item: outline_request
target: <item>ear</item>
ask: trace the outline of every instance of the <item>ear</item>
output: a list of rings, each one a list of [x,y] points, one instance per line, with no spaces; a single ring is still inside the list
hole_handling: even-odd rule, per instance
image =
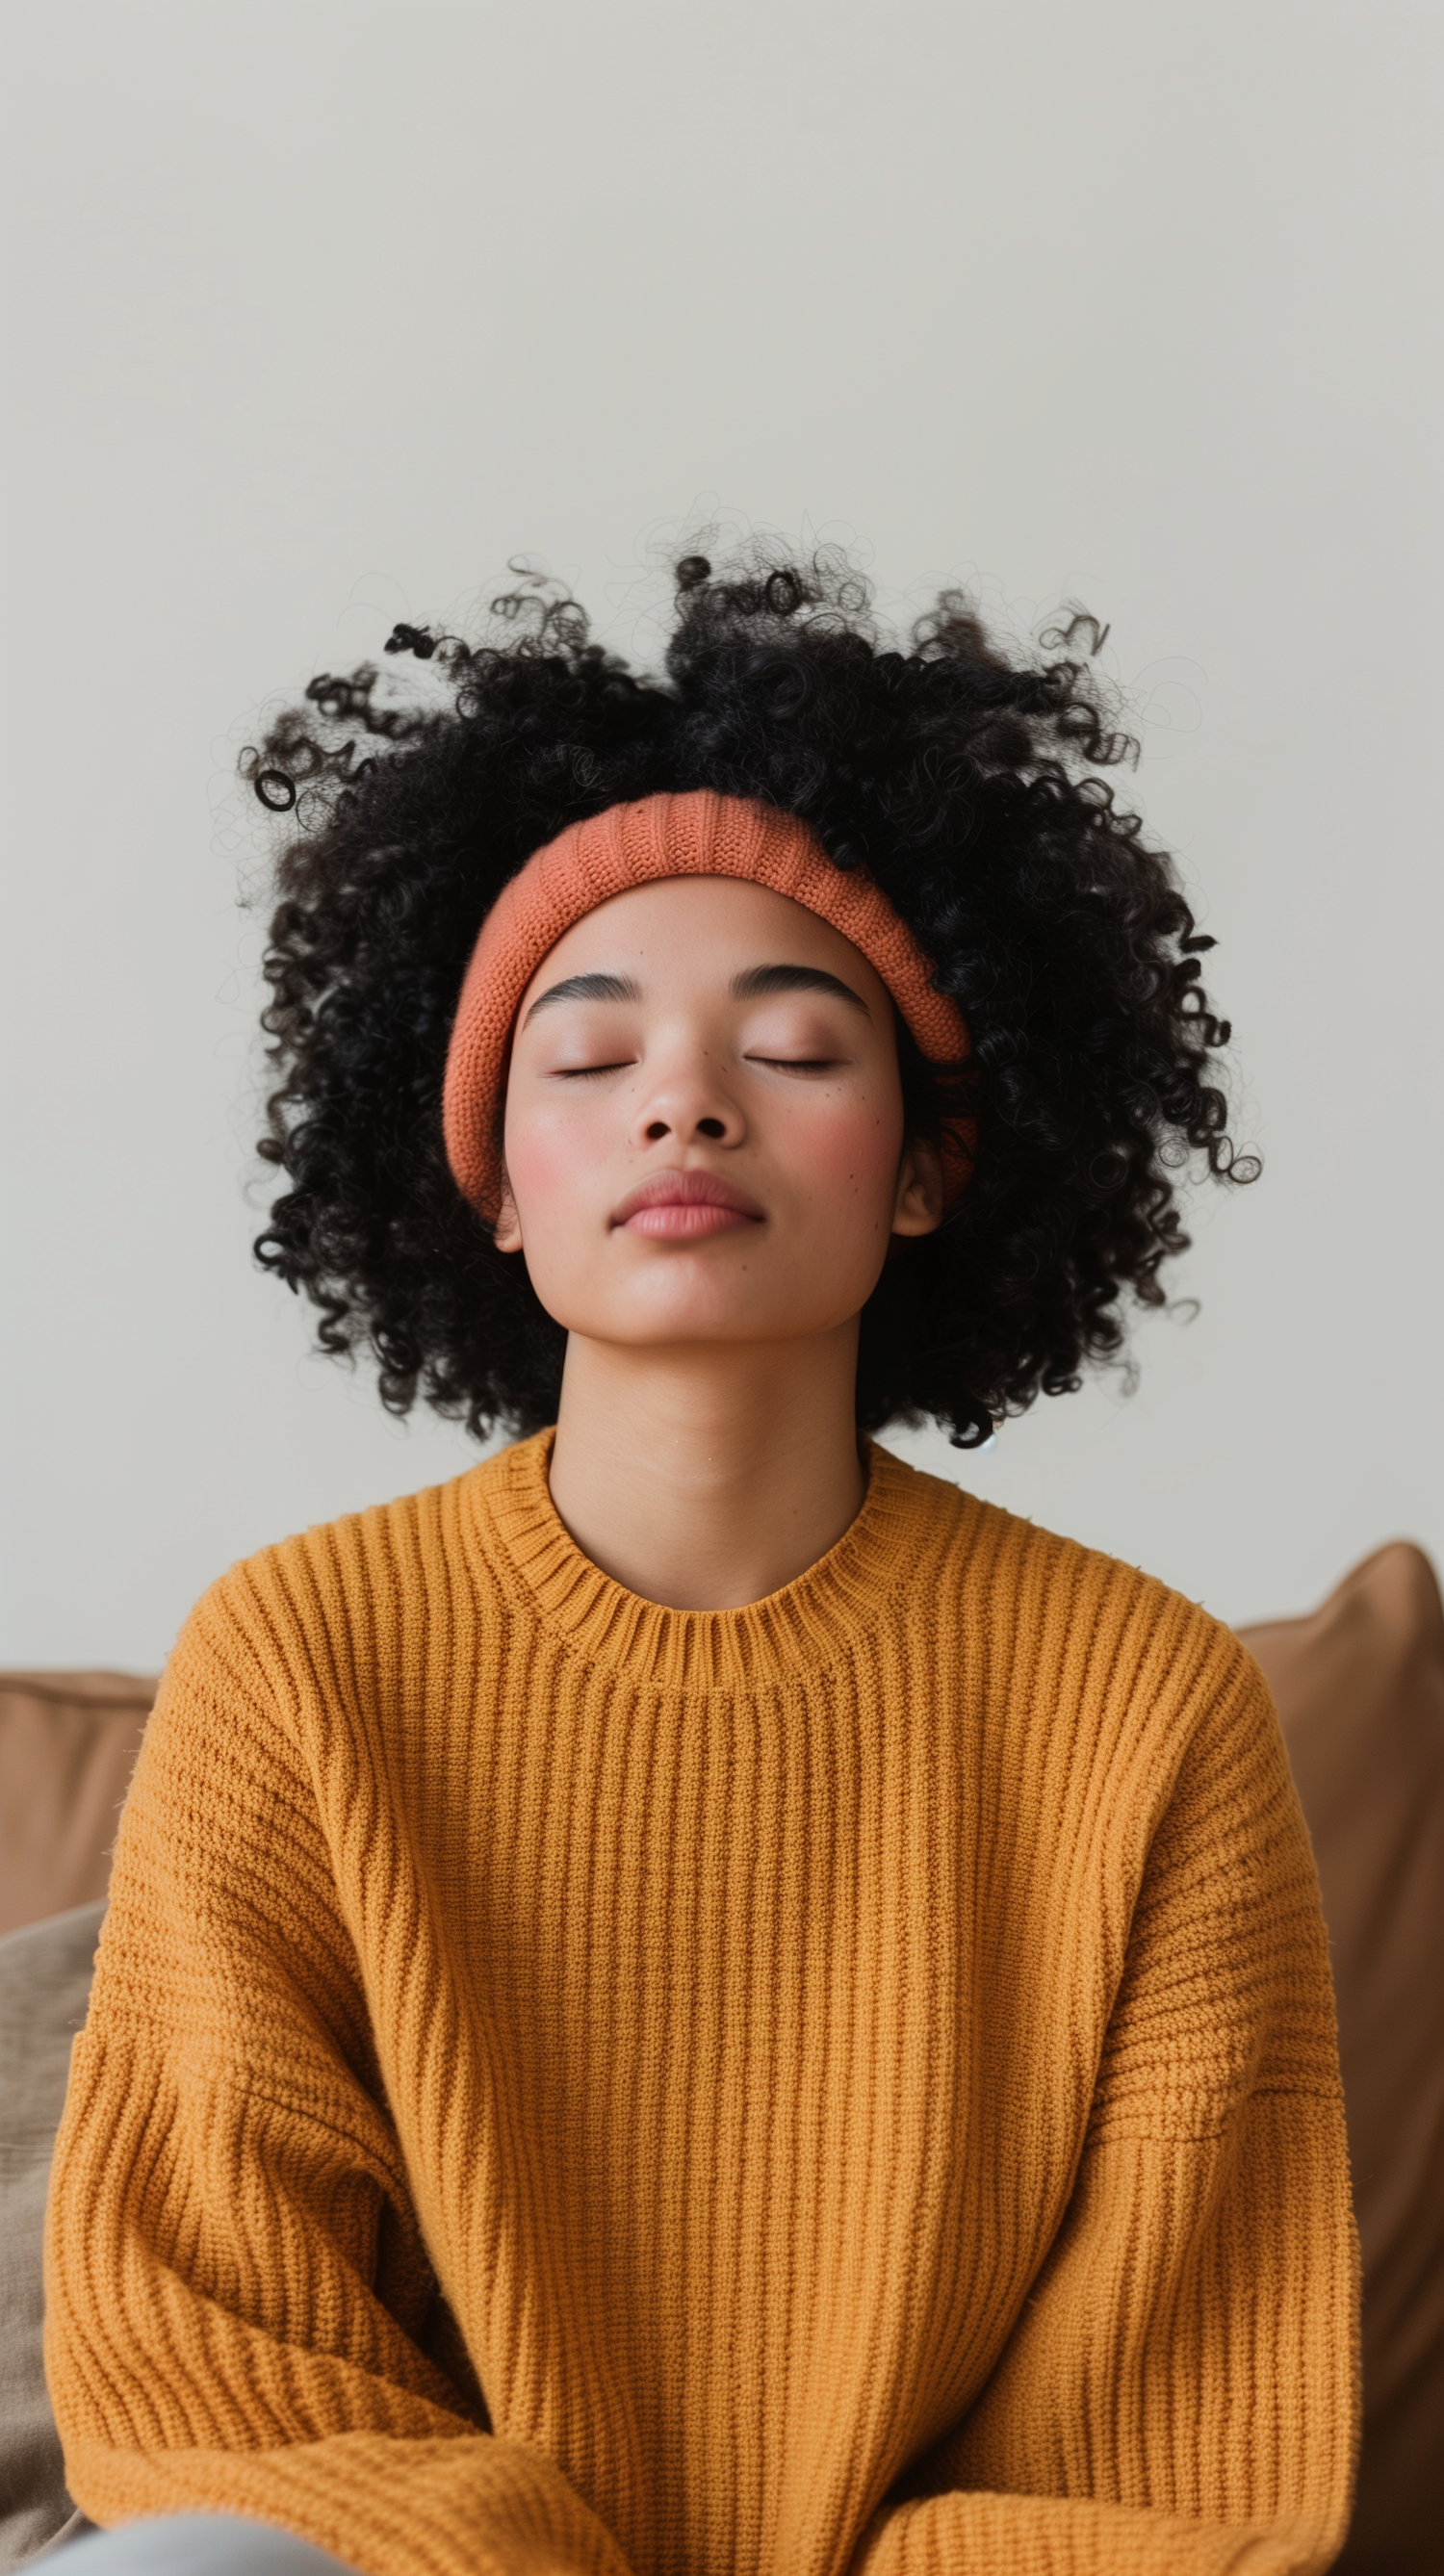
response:
[[[495,1248],[505,1253],[513,1253],[524,1249],[520,1217],[504,1170],[503,1169],[501,1198],[493,1236]]]
[[[919,1237],[935,1231],[942,1218],[944,1198],[941,1157],[937,1146],[925,1138],[914,1138],[906,1145],[900,1164],[892,1228],[894,1236]]]

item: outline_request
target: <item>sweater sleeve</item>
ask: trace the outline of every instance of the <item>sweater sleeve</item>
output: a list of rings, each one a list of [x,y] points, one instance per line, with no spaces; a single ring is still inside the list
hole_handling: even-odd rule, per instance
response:
[[[1268,1690],[1244,1649],[1226,1639],[1224,1676],[1192,1733],[1144,1866],[1092,2101],[1087,2137],[1063,2221],[992,2373],[971,2407],[882,2501],[854,2552],[850,2576],[1285,2576],[1312,2576],[1330,2564],[1346,2532],[1357,2431],[1357,2263],[1327,1944],[1310,1847]]]
[[[47,2372],[73,2498],[100,2525],[191,2510],[231,2511],[298,2532],[369,2576],[628,2576],[618,2543],[539,2450],[495,2436],[427,2257],[371,2046],[369,2016],[305,1768],[268,1684],[243,1570],[210,1593],[183,1631],[157,1701],[122,1822],[89,2017],[74,2052],[47,2213]]]

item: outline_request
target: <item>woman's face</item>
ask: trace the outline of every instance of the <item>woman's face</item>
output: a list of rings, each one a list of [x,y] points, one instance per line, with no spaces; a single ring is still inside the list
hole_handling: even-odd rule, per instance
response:
[[[505,1102],[506,1197],[495,1238],[503,1251],[522,1251],[541,1304],[571,1333],[628,1345],[782,1339],[832,1330],[860,1312],[879,1275],[892,1235],[930,1232],[942,1209],[938,1156],[928,1145],[906,1146],[892,1002],[876,971],[842,934],[793,901],[746,881],[712,877],[671,879],[621,893],[571,926],[536,973],[518,1009]]]

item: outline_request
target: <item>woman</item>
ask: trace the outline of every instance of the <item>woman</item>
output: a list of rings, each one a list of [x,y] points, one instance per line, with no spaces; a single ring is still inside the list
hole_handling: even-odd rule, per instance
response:
[[[719,577],[689,557],[665,678],[640,680],[589,645],[575,609],[541,594],[491,647],[392,637],[448,674],[450,701],[406,715],[379,706],[374,671],[319,682],[249,764],[262,800],[295,813],[268,955],[278,1084],[266,1150],[288,1175],[260,1256],[319,1304],[326,1348],[371,1344],[388,1404],[431,1403],[521,1436],[455,1482],[263,1550],[204,1597],[174,1651],[125,1812],[91,2012],[77,2049],[50,2208],[48,2367],[74,2496],[98,2524],[181,2517],[81,2545],[149,2565],[263,2567],[321,2550],[372,2576],[528,2569],[889,2576],[1323,2569],[1344,2534],[1354,2435],[1354,2252],[1325,1942],[1311,1860],[1266,1688],[1230,1633],[1154,1581],[905,1468],[868,1437],[892,1419],[932,1416],[962,1445],[1122,1344],[1121,1299],[1160,1302],[1159,1267],[1184,1244],[1173,1175],[1190,1154],[1236,1179],[1188,906],[1098,772],[1122,755],[1075,660],[1015,670],[948,599],[905,654],[876,649],[858,586],[828,562]]]

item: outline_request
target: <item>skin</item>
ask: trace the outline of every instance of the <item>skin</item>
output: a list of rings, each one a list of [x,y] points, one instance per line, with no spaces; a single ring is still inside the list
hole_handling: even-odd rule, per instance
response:
[[[687,877],[628,890],[576,922],[542,962],[517,1011],[505,1107],[506,1194],[495,1240],[524,1258],[539,1299],[569,1333],[550,1481],[555,1508],[583,1553],[632,1592],[677,1609],[726,1609],[762,1598],[795,1579],[839,1540],[866,1490],[853,1413],[860,1316],[894,1238],[931,1232],[942,1215],[942,1178],[935,1150],[905,1137],[892,1001],[873,967],[843,935],[791,900],[742,880]]]

